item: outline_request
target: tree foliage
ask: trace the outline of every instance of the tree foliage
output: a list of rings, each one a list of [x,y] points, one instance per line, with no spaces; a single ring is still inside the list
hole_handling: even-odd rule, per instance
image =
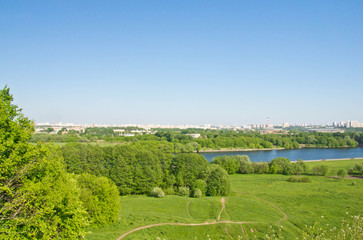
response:
[[[116,222],[118,216],[120,207],[119,194],[116,185],[106,177],[99,177],[87,173],[77,176],[77,182],[81,193],[80,198],[89,215],[89,219],[92,224],[99,225],[103,225]]]
[[[6,86],[0,93],[0,216],[0,239],[50,239],[54,238],[77,239],[84,235],[84,227],[87,223],[87,213],[82,207],[79,197],[79,190],[74,179],[65,171],[60,154],[50,145],[39,144],[35,146],[29,144],[28,141],[33,131],[33,123],[21,114],[21,109],[12,104],[13,98]]]
[[[230,181],[227,171],[222,168],[218,165],[211,165],[210,168],[210,175],[208,176],[207,183],[207,195],[212,196],[225,196],[229,195],[230,191]]]

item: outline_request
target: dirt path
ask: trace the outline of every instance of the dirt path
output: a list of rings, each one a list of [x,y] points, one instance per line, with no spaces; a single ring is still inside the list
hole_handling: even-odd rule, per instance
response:
[[[282,210],[275,204],[271,202],[264,199],[258,198],[260,197],[252,196],[255,198],[261,201],[263,201],[269,204],[277,210],[282,214],[283,214],[283,218],[279,219],[276,223],[276,224],[280,224],[282,221],[287,220],[288,217],[286,213]]]
[[[117,240],[121,240],[122,239],[128,235],[139,230],[145,229],[153,227],[168,225],[185,226],[197,226],[208,225],[223,224],[227,224],[225,223],[232,224],[241,224],[256,223],[254,222],[241,222],[223,221],[214,221],[214,222],[196,223],[163,223],[153,224],[136,228],[124,234],[117,239]]]
[[[225,209],[225,199],[223,198],[221,199],[222,207],[222,208],[219,214],[218,219],[217,221],[201,223],[160,223],[143,226],[136,228],[120,236],[117,240],[120,240],[132,233],[140,230],[154,227],[167,225],[184,226],[199,226],[206,225],[225,224],[239,224],[256,223],[254,222],[236,222],[230,221],[224,220],[226,221],[220,221],[220,217],[222,213]],[[189,214],[189,208],[190,200],[187,205],[187,209]],[[229,235],[228,231],[227,234]]]
[[[218,219],[217,219],[219,222],[222,213],[225,209],[225,200],[222,196],[221,202],[222,204],[222,208],[218,216]]]
[[[229,233],[227,228],[223,228],[225,229],[225,231],[229,237],[230,239],[234,239],[233,238]]]
[[[190,212],[189,207],[191,202],[190,200],[187,204],[187,211],[190,217],[192,217]]]

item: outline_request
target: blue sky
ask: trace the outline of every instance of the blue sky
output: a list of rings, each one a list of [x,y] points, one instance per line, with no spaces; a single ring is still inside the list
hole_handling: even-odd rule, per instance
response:
[[[60,122],[121,124],[129,123],[194,124],[231,124],[264,123],[269,116],[272,123],[325,123],[333,121],[352,120],[363,121],[363,1],[357,1],[31,1],[0,1],[0,88],[7,84],[11,89],[16,102],[26,115],[37,122]]]

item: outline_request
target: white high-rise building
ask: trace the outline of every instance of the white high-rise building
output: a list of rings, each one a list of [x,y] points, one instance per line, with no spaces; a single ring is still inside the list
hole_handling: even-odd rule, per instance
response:
[[[286,128],[290,126],[291,125],[287,122],[284,122],[282,125],[283,128]]]
[[[348,129],[350,127],[355,128],[363,128],[363,123],[356,121],[348,121],[346,126],[347,126]]]

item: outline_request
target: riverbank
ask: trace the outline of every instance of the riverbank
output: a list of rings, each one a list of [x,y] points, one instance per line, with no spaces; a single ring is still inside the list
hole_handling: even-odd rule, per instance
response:
[[[357,157],[355,158],[345,158],[329,159],[324,159],[308,160],[302,160],[305,162],[314,162],[319,161],[323,162],[334,161],[352,160],[362,160],[363,158],[363,157]],[[298,162],[296,161],[290,161],[293,162]]]
[[[228,149],[212,150],[214,149],[208,150],[200,150],[199,153],[206,153],[223,152],[240,152],[257,151],[264,151],[281,150],[285,150],[285,148],[265,148],[263,149]]]
[[[362,146],[354,147],[344,147],[334,148],[330,148],[326,146],[324,147],[308,146],[300,145],[300,148],[294,148],[290,149],[282,148],[272,148],[254,149],[225,149],[213,150],[215,149],[202,150],[198,151],[198,153],[209,153],[228,152],[243,152],[260,151],[264,151],[281,150],[285,150],[304,149],[347,149],[352,148],[352,149],[361,147]],[[197,151],[193,151],[195,152],[197,153]]]

